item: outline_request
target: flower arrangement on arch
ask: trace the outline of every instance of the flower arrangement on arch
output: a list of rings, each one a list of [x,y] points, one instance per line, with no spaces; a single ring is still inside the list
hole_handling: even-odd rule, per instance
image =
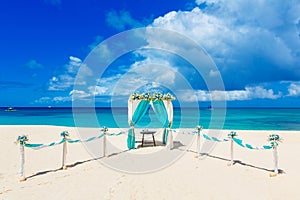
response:
[[[171,100],[169,101],[175,100],[175,97],[169,93],[163,95],[161,92],[156,92],[152,94],[151,92],[146,92],[148,93],[144,93],[138,94],[140,93],[135,93],[131,94],[130,99],[133,100],[146,100],[150,101],[165,100]]]
[[[175,100],[175,97],[169,93],[168,93],[164,95],[163,96],[163,100]]]

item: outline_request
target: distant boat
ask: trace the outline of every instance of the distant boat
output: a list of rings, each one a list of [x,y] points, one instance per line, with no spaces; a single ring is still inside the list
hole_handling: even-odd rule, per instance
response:
[[[213,110],[215,109],[211,106],[208,106],[208,110]]]
[[[12,112],[16,111],[14,108],[10,107],[5,110],[7,112]]]

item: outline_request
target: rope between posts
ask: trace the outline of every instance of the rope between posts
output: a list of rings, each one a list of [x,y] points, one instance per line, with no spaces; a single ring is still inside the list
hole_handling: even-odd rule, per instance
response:
[[[48,144],[32,144],[24,142],[25,147],[31,148],[36,150],[41,149],[47,147],[55,146],[61,144],[65,142],[65,141],[64,137],[61,141],[56,142],[52,142]]]
[[[200,135],[204,138],[208,140],[219,142],[226,142],[230,140],[228,138],[224,138],[220,139],[213,136],[208,136],[207,134],[201,133],[200,134]],[[181,131],[177,131],[178,133],[190,135],[195,135],[200,133],[196,132],[198,131],[189,132]]]
[[[264,150],[271,149],[274,148],[270,145],[258,146],[254,146],[244,142],[243,140],[236,138],[232,138],[235,143],[242,147],[255,150]]]
[[[71,144],[74,143],[82,143],[94,141],[94,140],[102,138],[104,135],[111,136],[118,136],[124,134],[124,132],[120,131],[122,132],[116,133],[103,133],[98,136],[94,136],[84,140],[76,139],[77,140],[72,140],[64,137],[62,140],[56,142],[52,142],[48,144],[41,144],[27,143],[28,139],[27,138],[26,136],[19,136],[21,137],[19,138],[24,137],[27,139],[23,139],[23,143],[25,147],[30,148],[36,150],[41,149],[46,147],[50,147],[62,144],[66,141],[67,142]],[[63,136],[65,136],[66,132],[66,131],[61,134]]]
[[[52,142],[48,144],[35,144],[27,143],[28,139],[26,135],[19,136],[16,142],[20,144],[20,181],[26,180],[24,173],[24,147],[31,148],[35,150],[39,149],[58,145],[63,144],[63,150],[62,169],[67,169],[66,162],[66,157],[67,143],[89,142],[104,137],[103,144],[103,150],[104,158],[106,155],[106,136],[118,136],[125,133],[124,132],[114,133],[107,133],[108,129],[104,126],[101,130],[102,133],[98,136],[94,136],[87,139],[82,140],[78,139],[74,140],[71,140],[67,131],[62,132],[61,135],[63,137],[60,141]],[[197,144],[198,154],[200,154],[200,136],[208,140],[219,142],[224,142],[231,141],[231,166],[234,162],[233,157],[233,142],[244,148],[260,150],[263,149],[273,149],[274,163],[275,166],[274,169],[275,174],[278,174],[279,170],[278,169],[278,157],[277,150],[278,142],[281,142],[282,140],[279,135],[273,134],[268,136],[268,140],[270,143],[270,145],[258,146],[254,146],[250,144],[244,142],[242,139],[236,138],[237,134],[233,131],[229,134],[227,138],[221,139],[213,136],[209,136],[208,134],[201,133],[203,127],[198,126],[196,131],[190,132],[186,131],[178,131],[174,129],[170,129],[174,132],[177,132],[183,134],[193,135],[197,134]]]
[[[183,134],[192,135],[199,134],[204,138],[207,140],[219,142],[226,142],[230,141],[231,136],[233,138],[232,139],[235,143],[241,147],[242,147],[254,150],[265,150],[272,149],[274,145],[278,146],[278,143],[273,141],[279,139],[274,137],[277,135],[273,136],[274,138],[269,140],[271,145],[256,146],[249,144],[245,142],[241,139],[235,137],[236,133],[235,132],[231,132],[228,136],[227,138],[220,138],[222,139],[199,132],[195,131],[192,132],[178,131],[174,129],[170,129],[174,132],[177,132]],[[107,129],[106,127],[101,130],[106,131],[98,136],[94,136],[84,140],[78,140],[80,139],[72,140],[64,137],[61,141],[52,142],[48,144],[41,144],[27,143],[28,140],[26,136],[20,136],[22,137],[26,137],[26,138],[23,142],[24,146],[28,148],[31,148],[35,150],[41,149],[46,147],[50,147],[62,144],[66,141],[69,143],[79,143],[79,142],[83,143],[93,141],[101,138],[105,135],[110,136],[118,136],[124,134],[124,132],[114,133],[106,133]],[[61,134],[63,137],[66,133],[66,131]]]
[[[212,136],[213,137],[209,137],[207,134],[201,133],[201,136],[208,140],[219,142],[226,142],[230,140],[227,138],[220,139]]]
[[[232,138],[233,141],[241,147],[247,148],[253,150],[266,150],[273,149],[274,145],[278,146],[278,143],[273,141],[278,141],[279,139],[280,138],[276,135],[271,135],[269,141],[270,141],[270,145],[256,146],[246,143],[241,139],[235,137],[237,136],[236,132],[231,132],[228,136],[227,138],[222,138],[222,139],[212,136],[210,136],[201,132],[202,128],[203,127],[199,126],[197,128],[198,131],[188,132],[181,131],[177,131],[178,133],[192,135],[199,134],[204,138],[207,140],[219,142],[228,142]],[[171,130],[174,131],[175,133],[175,130]]]

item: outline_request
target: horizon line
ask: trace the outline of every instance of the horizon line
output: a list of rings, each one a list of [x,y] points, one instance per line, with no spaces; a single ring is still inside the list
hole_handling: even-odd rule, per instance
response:
[[[127,106],[125,107],[120,107],[122,106],[116,107],[103,106],[87,107],[83,106],[81,107],[63,106],[50,106],[52,107],[44,106],[14,106],[16,107],[8,106],[0,106],[0,108],[2,108],[6,109],[11,107],[12,108],[45,108],[49,109],[58,108],[102,108],[106,109],[111,108],[127,108]],[[300,109],[300,105],[299,107],[280,107],[272,106],[274,107],[258,106],[248,106],[250,107],[243,106],[237,107],[233,106],[229,106],[227,107],[215,107],[212,109],[227,109],[227,108],[231,109],[235,108],[234,109],[271,109]],[[175,106],[172,108],[189,108],[193,109],[197,108],[210,109],[210,108],[206,106],[192,107],[187,107],[183,106],[181,107]]]

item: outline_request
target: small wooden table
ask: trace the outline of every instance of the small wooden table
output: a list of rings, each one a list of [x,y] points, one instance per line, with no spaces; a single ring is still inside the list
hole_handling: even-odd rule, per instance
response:
[[[152,136],[154,146],[156,146],[155,140],[154,133],[156,133],[156,131],[145,131],[145,130],[140,133],[143,135],[142,138],[142,143],[141,147],[143,147],[144,143],[144,135],[147,134],[151,134]]]

